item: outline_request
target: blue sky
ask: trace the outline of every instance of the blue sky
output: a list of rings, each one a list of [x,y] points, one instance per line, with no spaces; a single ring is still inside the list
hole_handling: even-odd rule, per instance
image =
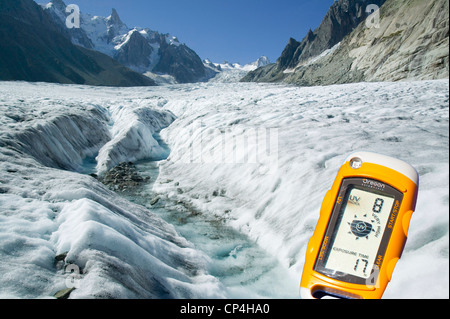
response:
[[[204,0],[63,0],[67,4],[77,4],[83,12],[101,16],[109,16],[112,8],[116,9],[123,22],[129,27],[145,27],[164,33],[168,33],[179,38],[180,42],[184,43],[194,50],[203,59],[208,58],[215,62],[229,61],[244,64],[254,61],[262,55],[266,55],[273,63],[280,56],[290,37],[301,40],[310,28],[314,30],[320,23],[334,0],[230,0],[226,1]],[[43,3],[47,0],[40,0],[36,2]]]

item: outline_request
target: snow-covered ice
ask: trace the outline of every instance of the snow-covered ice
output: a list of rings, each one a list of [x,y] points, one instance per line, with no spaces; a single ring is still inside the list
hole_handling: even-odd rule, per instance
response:
[[[234,227],[247,234],[280,260],[296,274],[301,274],[307,242],[314,229],[323,197],[333,181],[340,166],[348,155],[356,150],[374,151],[403,159],[416,167],[422,177],[418,204],[410,229],[410,239],[394,274],[394,278],[384,297],[399,298],[427,297],[431,298],[448,297],[448,196],[448,80],[440,81],[401,83],[365,83],[324,87],[302,88],[260,84],[207,87],[199,85],[194,96],[184,96],[165,105],[179,117],[162,135],[172,150],[169,160],[162,166],[160,179],[174,182],[154,186],[160,191],[189,202],[202,211],[227,218]],[[278,136],[278,160],[274,161],[249,147],[243,154],[238,152],[240,143],[236,140],[254,140],[255,133],[265,129]],[[265,164],[264,159],[278,167],[267,174],[261,173],[260,166]],[[234,151],[235,158],[257,156],[262,162],[228,160]],[[174,191],[173,183],[179,183],[183,191],[182,195]],[[214,196],[214,191],[225,196]],[[207,160],[198,159],[206,154]]]
[[[210,69],[216,75],[209,79],[208,82],[221,83],[232,83],[239,82],[249,71],[253,71],[260,67],[270,64],[269,60],[266,56],[262,56],[255,61],[244,65],[240,65],[239,63],[232,63],[228,62],[220,63],[213,63],[208,59],[204,60],[204,64],[206,68]]]
[[[68,87],[56,85],[17,83],[0,83],[0,97],[1,111],[0,155],[1,159],[0,196],[0,261],[0,298],[46,298],[68,287],[66,280],[70,274],[64,266],[73,265],[79,268],[79,278],[75,278],[77,289],[70,294],[72,298],[218,298],[224,297],[219,281],[205,272],[206,256],[175,231],[174,227],[143,207],[130,203],[106,188],[91,176],[80,174],[85,159],[100,153],[100,161],[105,148],[110,157],[107,165],[114,166],[113,161],[123,161],[122,152],[130,152],[129,158],[139,158],[145,149],[147,158],[160,155],[159,147],[145,147],[155,143],[153,136],[140,136],[156,131],[170,112],[161,110],[160,116],[148,117],[150,111],[134,108],[118,127],[114,122],[115,117],[122,118],[118,109],[121,102],[128,104],[128,111],[134,107],[128,97],[120,102],[120,90],[104,91],[80,86]],[[135,142],[134,149],[126,149],[121,142],[126,138]],[[115,146],[115,152],[109,152],[111,144]]]
[[[73,264],[80,268],[79,287],[70,294],[71,298],[117,297],[122,298],[228,298],[223,280],[211,275],[208,256],[151,209],[132,203],[109,190],[85,172],[102,173],[120,162],[148,159],[160,160],[160,171],[152,190],[167,201],[181,202],[206,216],[220,220],[252,240],[282,264],[290,281],[300,281],[306,246],[316,224],[322,199],[347,155],[356,150],[374,151],[403,159],[416,167],[420,175],[420,190],[417,208],[411,223],[409,240],[386,293],[385,298],[449,298],[448,227],[449,208],[448,80],[392,83],[366,83],[306,88],[281,85],[246,83],[208,83],[145,88],[105,88],[17,82],[0,82],[0,274],[0,297],[45,298],[66,287],[63,262],[54,260],[63,253],[66,264]],[[241,248],[234,245],[229,253],[238,254]],[[298,291],[293,291],[292,298],[298,298]]]

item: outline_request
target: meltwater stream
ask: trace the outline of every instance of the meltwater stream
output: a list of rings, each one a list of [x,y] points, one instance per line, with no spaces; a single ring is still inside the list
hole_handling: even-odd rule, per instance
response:
[[[292,276],[280,263],[247,237],[228,226],[222,221],[185,207],[178,203],[172,203],[163,196],[159,196],[152,191],[152,187],[159,174],[159,162],[153,161],[142,161],[135,164],[140,176],[144,177],[145,183],[131,192],[125,192],[124,197],[133,202],[145,206],[165,220],[175,226],[178,232],[210,258],[210,263],[208,268],[209,274],[219,279],[226,288],[226,294],[229,298],[242,299],[257,299],[261,298],[280,299],[298,298],[298,281],[292,280]]]

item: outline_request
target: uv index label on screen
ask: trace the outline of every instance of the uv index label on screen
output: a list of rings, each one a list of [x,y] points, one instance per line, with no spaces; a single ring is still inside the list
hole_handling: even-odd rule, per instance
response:
[[[303,298],[320,298],[324,296],[331,296],[345,298],[381,298],[388,283],[391,279],[392,273],[405,245],[410,220],[416,204],[418,188],[418,174],[412,166],[397,159],[373,153],[359,152],[349,156],[339,171],[332,188],[326,195],[321,208],[321,214],[315,231],[308,245],[301,285],[301,294]]]

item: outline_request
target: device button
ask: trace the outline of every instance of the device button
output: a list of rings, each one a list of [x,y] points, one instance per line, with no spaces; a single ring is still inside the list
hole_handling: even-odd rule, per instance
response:
[[[411,210],[407,212],[404,214],[402,222],[403,230],[406,237],[408,234],[410,223],[412,217],[413,211]]]
[[[388,263],[387,268],[387,274],[388,280],[390,283],[393,273],[393,272],[397,263],[399,259],[400,258],[394,258]]]
[[[324,200],[323,200],[321,209],[320,214],[321,215],[325,213],[327,213],[329,212],[325,209],[323,208],[328,208],[328,203],[331,199],[332,192],[330,191],[332,190],[328,190],[324,197]]]

